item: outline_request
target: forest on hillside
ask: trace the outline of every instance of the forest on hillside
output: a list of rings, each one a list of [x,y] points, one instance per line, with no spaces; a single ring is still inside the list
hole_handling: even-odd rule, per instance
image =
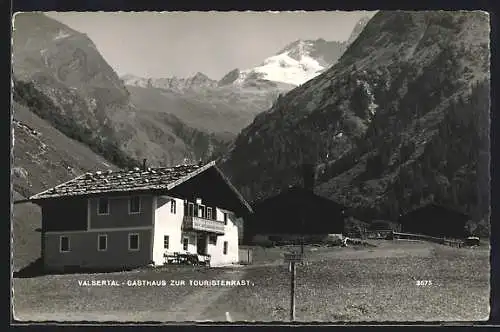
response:
[[[14,79],[13,100],[29,108],[29,110],[50,123],[57,129],[67,136],[88,146],[95,152],[119,167],[124,168],[132,168],[140,165],[139,162],[131,158],[119,149],[119,142],[114,141],[112,138],[102,135],[97,135],[90,129],[77,123],[69,116],[65,116],[60,112],[54,112],[57,107],[50,98],[37,89],[32,82],[26,82]],[[111,128],[103,128],[103,131],[111,131]]]

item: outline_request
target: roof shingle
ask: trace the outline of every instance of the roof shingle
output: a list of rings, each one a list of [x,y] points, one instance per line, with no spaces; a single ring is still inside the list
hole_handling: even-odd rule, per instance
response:
[[[30,200],[37,200],[49,198],[105,193],[164,189],[169,190],[180,181],[184,181],[216,164],[212,162],[202,166],[196,164],[190,165],[181,165],[173,167],[152,168],[142,169],[136,168],[132,170],[106,171],[99,171],[92,173],[87,173],[78,177],[30,197]]]

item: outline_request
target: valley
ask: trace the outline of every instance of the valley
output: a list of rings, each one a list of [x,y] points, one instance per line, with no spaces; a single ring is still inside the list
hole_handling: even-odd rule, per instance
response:
[[[473,217],[474,227],[482,234],[489,234],[489,78],[488,17],[480,12],[438,14],[431,12],[379,12],[373,18],[360,20],[346,42],[300,39],[290,43],[251,68],[230,70],[217,81],[200,72],[191,77],[152,78],[117,74],[88,36],[40,13],[16,15],[13,50],[14,93],[13,122],[15,142],[12,175],[15,200],[22,199],[87,171],[135,167],[145,159],[151,166],[167,166],[215,159],[246,199],[252,201],[264,198],[301,181],[298,169],[304,161],[317,164],[316,192],[349,207],[351,214],[362,220],[377,218],[391,219],[427,201],[436,201],[462,209]],[[15,251],[22,252],[21,265],[37,257],[40,248],[29,239],[38,239],[39,211],[32,205],[15,205],[14,210],[14,234],[17,239]],[[415,184],[415,188],[409,189],[407,183]]]

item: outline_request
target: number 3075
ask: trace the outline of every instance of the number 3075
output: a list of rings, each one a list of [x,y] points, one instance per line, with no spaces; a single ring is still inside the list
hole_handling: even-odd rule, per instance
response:
[[[417,286],[430,286],[432,285],[432,281],[430,280],[417,280],[416,283]]]

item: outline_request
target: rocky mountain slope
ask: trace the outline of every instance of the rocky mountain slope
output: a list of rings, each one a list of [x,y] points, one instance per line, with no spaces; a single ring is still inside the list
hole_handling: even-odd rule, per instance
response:
[[[130,94],[131,102],[139,108],[175,114],[182,121],[200,130],[224,135],[230,133],[230,138],[235,138],[241,129],[248,125],[258,113],[270,107],[279,94],[290,90],[295,86],[264,80],[253,80],[237,86],[233,84],[223,84],[226,77],[218,82],[207,77],[203,74],[199,73],[192,77],[184,78],[143,78],[132,75],[121,76]],[[196,79],[202,77],[207,79]]]
[[[365,16],[358,21],[352,31],[347,41],[346,40],[346,44],[350,45],[351,44],[354,42],[363,30],[370,20],[372,18],[369,16]]]
[[[186,78],[179,78],[175,77],[154,79],[150,78],[142,78],[131,74],[127,74],[121,77],[126,85],[148,88],[158,88],[181,92],[205,88],[216,87],[217,85],[217,81],[211,79],[203,73],[198,72],[194,76]]]
[[[168,165],[208,158],[215,151],[225,144],[225,138],[190,127],[174,115],[167,112],[155,112],[140,109],[131,102],[129,91],[114,71],[101,56],[92,41],[85,35],[39,13],[23,13],[15,16],[13,38],[13,68],[17,92],[21,101],[28,101],[30,110],[47,120],[64,133],[84,143],[119,166],[130,166],[146,157],[153,165]],[[37,100],[39,104],[35,107],[33,100]]]
[[[347,205],[363,218],[375,217],[392,219],[427,200],[432,200],[464,210],[472,216],[476,223],[486,227],[489,208],[488,164],[489,158],[489,17],[482,12],[378,12],[332,68],[278,99],[269,110],[258,115],[250,126],[245,128],[235,141],[229,154],[219,162],[248,199],[263,198],[301,180],[298,168],[303,161],[318,163],[318,192]]]
[[[278,93],[273,94],[268,91],[247,91],[243,94],[236,95],[232,89],[224,89],[186,90],[181,93],[175,91],[159,88],[126,86],[130,93],[131,103],[136,107],[142,110],[147,110],[158,114],[167,113],[174,115],[182,122],[191,127],[207,133],[215,133],[218,137],[230,139],[234,139],[241,129],[248,125],[253,119],[257,111],[269,107],[271,98],[276,98]]]

